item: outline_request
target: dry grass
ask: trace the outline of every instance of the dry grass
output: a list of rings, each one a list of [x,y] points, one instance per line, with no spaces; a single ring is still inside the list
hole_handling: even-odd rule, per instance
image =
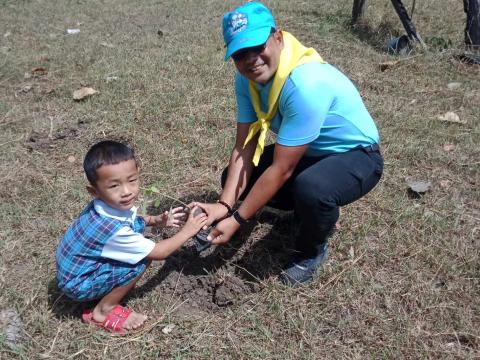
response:
[[[475,358],[480,356],[479,254],[480,224],[479,160],[480,150],[480,71],[453,60],[452,55],[462,50],[464,16],[461,2],[450,0],[417,2],[414,18],[419,33],[425,38],[440,37],[451,42],[450,48],[419,49],[390,69],[381,73],[378,63],[398,59],[381,51],[381,45],[402,30],[389,1],[369,0],[364,27],[353,32],[348,26],[351,3],[268,1],[283,28],[319,50],[326,60],[338,66],[356,82],[380,128],[386,164],[385,175],[378,187],[365,198],[343,210],[342,227],[332,239],[331,260],[315,282],[303,289],[285,289],[272,277],[290,241],[291,217],[261,215],[249,233],[242,234],[236,248],[224,248],[203,259],[189,258],[193,265],[179,268],[175,259],[190,255],[186,250],[167,264],[154,266],[128,301],[131,306],[150,315],[149,325],[140,333],[120,338],[83,326],[78,319],[79,306],[60,298],[55,285],[54,251],[59,237],[88,200],[80,163],[89,145],[101,138],[122,139],[132,144],[141,158],[144,187],[156,185],[165,196],[143,195],[140,205],[145,209],[158,197],[167,208],[172,199],[213,198],[219,190],[218,179],[232,145],[234,132],[233,66],[222,61],[224,52],[220,31],[220,15],[240,2],[206,1],[82,1],[0,0],[0,167],[2,181],[0,211],[0,312],[14,308],[23,322],[23,340],[11,345],[0,333],[0,358],[267,358]],[[191,301],[207,298],[234,274],[250,285],[232,305],[220,307],[211,298],[208,309],[200,309]],[[432,181],[432,191],[414,200],[406,192],[406,175]],[[101,92],[82,103],[72,101],[72,92],[85,84]],[[436,118],[448,111],[456,112],[466,124],[443,123]],[[191,291],[178,288],[182,274],[196,282]],[[37,67],[45,67],[49,74],[29,77],[24,75]],[[169,322],[177,326],[168,336],[161,331]],[[64,35],[67,28],[81,28],[80,35]],[[450,91],[446,84],[460,81],[461,87]],[[444,144],[454,144],[453,151],[444,151]]]

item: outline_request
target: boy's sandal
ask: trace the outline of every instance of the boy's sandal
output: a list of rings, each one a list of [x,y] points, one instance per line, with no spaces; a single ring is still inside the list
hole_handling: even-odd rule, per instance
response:
[[[107,316],[103,322],[99,322],[93,319],[93,309],[88,309],[83,312],[82,317],[82,321],[85,323],[94,325],[116,334],[123,334],[128,333],[127,329],[123,328],[124,323],[133,310],[127,307],[122,306],[117,304]]]

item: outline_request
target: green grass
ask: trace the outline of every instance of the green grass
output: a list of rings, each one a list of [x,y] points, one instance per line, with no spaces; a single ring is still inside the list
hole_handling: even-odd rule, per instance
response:
[[[222,13],[238,5],[238,1],[79,1],[0,1],[0,165],[2,184],[0,191],[0,312],[15,308],[23,323],[23,340],[10,346],[3,335],[6,325],[0,317],[0,358],[133,358],[226,358],[303,358],[475,358],[480,355],[479,308],[480,196],[479,187],[480,101],[480,69],[456,62],[452,56],[463,51],[464,12],[461,2],[450,0],[417,2],[413,20],[421,37],[449,39],[446,47],[417,48],[407,59],[390,55],[380,50],[390,37],[404,33],[389,1],[369,0],[363,28],[349,29],[352,2],[310,2],[268,1],[281,27],[317,49],[328,62],[340,68],[356,83],[380,129],[385,160],[385,174],[380,184],[365,198],[343,209],[340,230],[332,237],[331,259],[313,284],[301,289],[286,289],[271,275],[263,274],[249,292],[241,292],[232,305],[201,310],[191,302],[208,299],[201,291],[223,284],[230,276],[252,280],[246,273],[279,265],[276,256],[291,245],[291,217],[260,214],[250,233],[240,234],[245,243],[237,243],[238,252],[228,246],[209,258],[194,260],[205,267],[206,273],[187,266],[176,270],[174,261],[154,264],[127,303],[150,317],[144,332],[120,338],[86,327],[78,320],[79,307],[61,297],[55,286],[55,248],[60,236],[88,201],[81,164],[88,146],[102,138],[122,139],[133,145],[141,161],[143,189],[156,185],[161,194],[142,194],[139,206],[150,211],[159,211],[151,206],[158,199],[166,209],[175,202],[171,199],[216,199],[221,171],[227,162],[235,133],[235,106],[232,63],[224,63],[220,22]],[[408,196],[405,178],[409,176],[433,182],[431,191],[418,200]],[[91,86],[100,92],[83,102],[74,102],[71,93],[82,86]],[[439,121],[437,115],[454,110],[466,124],[452,124]],[[191,280],[192,290],[167,288],[165,284],[176,279]],[[24,76],[37,66],[49,69],[46,76]],[[398,60],[397,66],[382,72],[379,63]],[[168,336],[161,331],[169,322],[177,325]],[[80,35],[65,35],[66,28],[81,28]],[[447,84],[454,81],[462,84],[459,89],[449,90]],[[455,144],[454,151],[444,151],[444,144]]]

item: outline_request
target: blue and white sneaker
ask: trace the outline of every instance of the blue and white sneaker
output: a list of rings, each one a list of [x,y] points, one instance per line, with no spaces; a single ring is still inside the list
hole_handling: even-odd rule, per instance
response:
[[[282,271],[282,274],[280,275],[280,279],[283,284],[294,287],[312,281],[314,275],[318,267],[322,265],[327,261],[328,257],[328,243],[325,243],[320,250],[317,256],[296,261],[295,261],[288,265],[286,269]]]

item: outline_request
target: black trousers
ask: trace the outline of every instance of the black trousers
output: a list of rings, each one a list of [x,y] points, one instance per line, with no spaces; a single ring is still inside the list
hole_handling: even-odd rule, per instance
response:
[[[339,207],[346,205],[362,197],[375,187],[381,177],[383,170],[383,158],[377,145],[373,145],[366,148],[358,147],[347,152],[317,157],[304,156],[299,162],[292,175],[267,205],[279,209],[295,211],[295,217],[299,223],[299,232],[295,245],[301,259],[316,255],[318,250],[323,247],[334,227],[339,217]],[[263,172],[273,163],[274,144],[266,147],[258,165],[254,170],[247,186],[240,199],[244,199]],[[222,188],[225,184],[228,167],[222,174]]]

